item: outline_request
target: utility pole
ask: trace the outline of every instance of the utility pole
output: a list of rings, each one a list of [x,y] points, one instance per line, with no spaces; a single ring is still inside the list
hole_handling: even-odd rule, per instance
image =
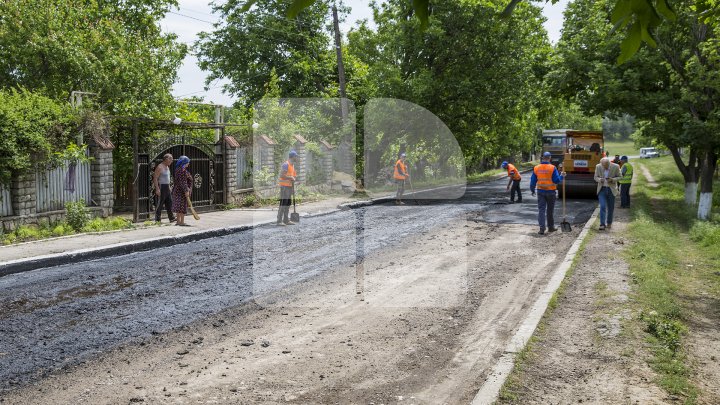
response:
[[[339,19],[336,4],[333,4],[332,10],[335,35],[335,44],[337,59],[339,82],[339,88],[341,100],[341,111],[343,123],[348,118],[348,109],[346,95],[345,72],[342,58],[341,35],[339,28]]]

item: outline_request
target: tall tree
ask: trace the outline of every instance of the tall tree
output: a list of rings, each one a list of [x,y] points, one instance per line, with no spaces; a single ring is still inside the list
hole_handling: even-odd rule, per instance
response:
[[[718,66],[716,33],[700,20],[691,1],[678,2],[676,22],[666,21],[653,31],[657,47],[643,47],[623,65],[615,64],[624,40],[611,23],[611,6],[605,0],[577,0],[568,6],[563,34],[558,45],[560,60],[551,77],[557,89],[567,97],[576,101],[587,111],[599,113],[610,111],[618,114],[628,113],[643,121],[642,132],[669,148],[686,182],[686,203],[693,204],[697,201],[697,180],[701,180],[701,203],[698,207],[698,218],[708,218],[712,199],[712,173],[716,164],[720,137],[718,131],[719,86],[716,79]],[[686,163],[680,153],[682,148],[689,149]]]
[[[260,0],[255,3],[256,9],[247,12],[244,1],[232,0],[214,8],[223,18],[215,26],[215,31],[201,33],[197,46],[200,67],[210,72],[206,82],[221,78],[230,79],[224,90],[243,99],[242,103],[249,106],[263,97],[273,68],[277,74],[280,91],[283,97],[311,97],[336,96],[337,70],[333,70],[335,57],[330,47],[331,40],[328,16],[330,11],[327,1],[318,1],[298,15],[297,19],[290,20],[285,17],[288,5],[280,0]]]
[[[377,89],[376,97],[392,97],[414,102],[435,113],[455,134],[466,157],[466,164],[472,171],[485,167],[499,157],[508,156],[519,150],[530,150],[537,131],[540,115],[538,104],[543,87],[542,78],[551,49],[542,25],[543,20],[539,8],[529,5],[521,5],[510,19],[502,19],[499,15],[505,3],[499,1],[476,0],[439,3],[433,7],[433,13],[426,30],[419,30],[421,22],[414,18],[411,3],[401,0],[390,0],[379,5],[373,3],[376,31],[363,24],[349,34],[349,52],[369,67],[370,88]]]
[[[186,46],[176,41],[175,35],[162,33],[158,23],[169,7],[176,5],[176,0],[105,0],[85,1],[47,0],[0,1],[0,87],[7,88],[23,87],[31,91],[40,92],[54,99],[66,101],[74,90],[98,93],[95,101],[114,114],[160,115],[173,100],[169,90],[177,78],[177,71],[186,53]]]

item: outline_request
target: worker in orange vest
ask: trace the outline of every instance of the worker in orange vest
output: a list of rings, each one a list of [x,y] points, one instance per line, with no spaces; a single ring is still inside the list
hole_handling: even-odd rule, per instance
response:
[[[298,153],[294,150],[289,151],[289,159],[282,164],[278,183],[280,188],[280,203],[277,216],[277,226],[294,225],[296,224],[289,220],[289,211],[293,195],[294,185],[296,181],[297,174],[295,169],[295,165],[298,161]]]
[[[406,159],[406,153],[401,153],[399,158],[396,162],[394,166],[394,172],[393,176],[395,181],[397,184],[396,205],[404,205],[401,199],[404,192],[404,188],[405,180],[410,177],[405,163]]]
[[[515,193],[517,193],[517,199],[518,203],[522,203],[522,197],[520,189],[521,176],[519,172],[515,166],[507,161],[503,161],[501,167],[507,170],[509,181],[506,190],[510,190],[510,203],[515,203]]]
[[[556,196],[557,184],[561,183],[566,173],[559,174],[557,168],[550,162],[551,158],[550,152],[544,152],[541,163],[535,166],[531,175],[530,188],[532,196],[536,195],[537,188],[538,210],[538,220],[540,228],[539,235],[545,234],[546,228],[546,217],[547,221],[548,232],[553,232],[557,230],[554,226],[554,211]]]

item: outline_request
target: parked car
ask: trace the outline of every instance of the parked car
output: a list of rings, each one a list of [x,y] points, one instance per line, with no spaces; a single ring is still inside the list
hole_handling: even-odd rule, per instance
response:
[[[649,147],[645,148],[641,148],[640,151],[640,157],[641,159],[646,158],[656,158],[660,156],[656,149],[653,147]]]

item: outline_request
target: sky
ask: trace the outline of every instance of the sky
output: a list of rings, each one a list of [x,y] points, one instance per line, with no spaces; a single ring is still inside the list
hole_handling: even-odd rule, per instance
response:
[[[165,32],[171,32],[177,35],[179,41],[191,45],[197,38],[199,32],[212,30],[212,23],[217,21],[218,17],[213,15],[209,0],[179,0],[179,9],[174,9],[159,23]],[[178,72],[179,80],[173,87],[173,93],[175,97],[197,96],[204,97],[205,101],[225,105],[232,105],[236,98],[222,93],[222,80],[211,83],[209,91],[204,90],[207,73],[199,69],[197,58],[189,53]],[[547,19],[544,25],[552,43],[556,43],[559,38],[563,20],[563,12],[569,0],[559,0],[556,4],[542,3],[543,13]],[[351,12],[341,27],[341,31],[346,34],[357,21],[364,19],[372,20],[371,10],[368,6],[369,0],[345,0],[345,4],[351,8]]]

